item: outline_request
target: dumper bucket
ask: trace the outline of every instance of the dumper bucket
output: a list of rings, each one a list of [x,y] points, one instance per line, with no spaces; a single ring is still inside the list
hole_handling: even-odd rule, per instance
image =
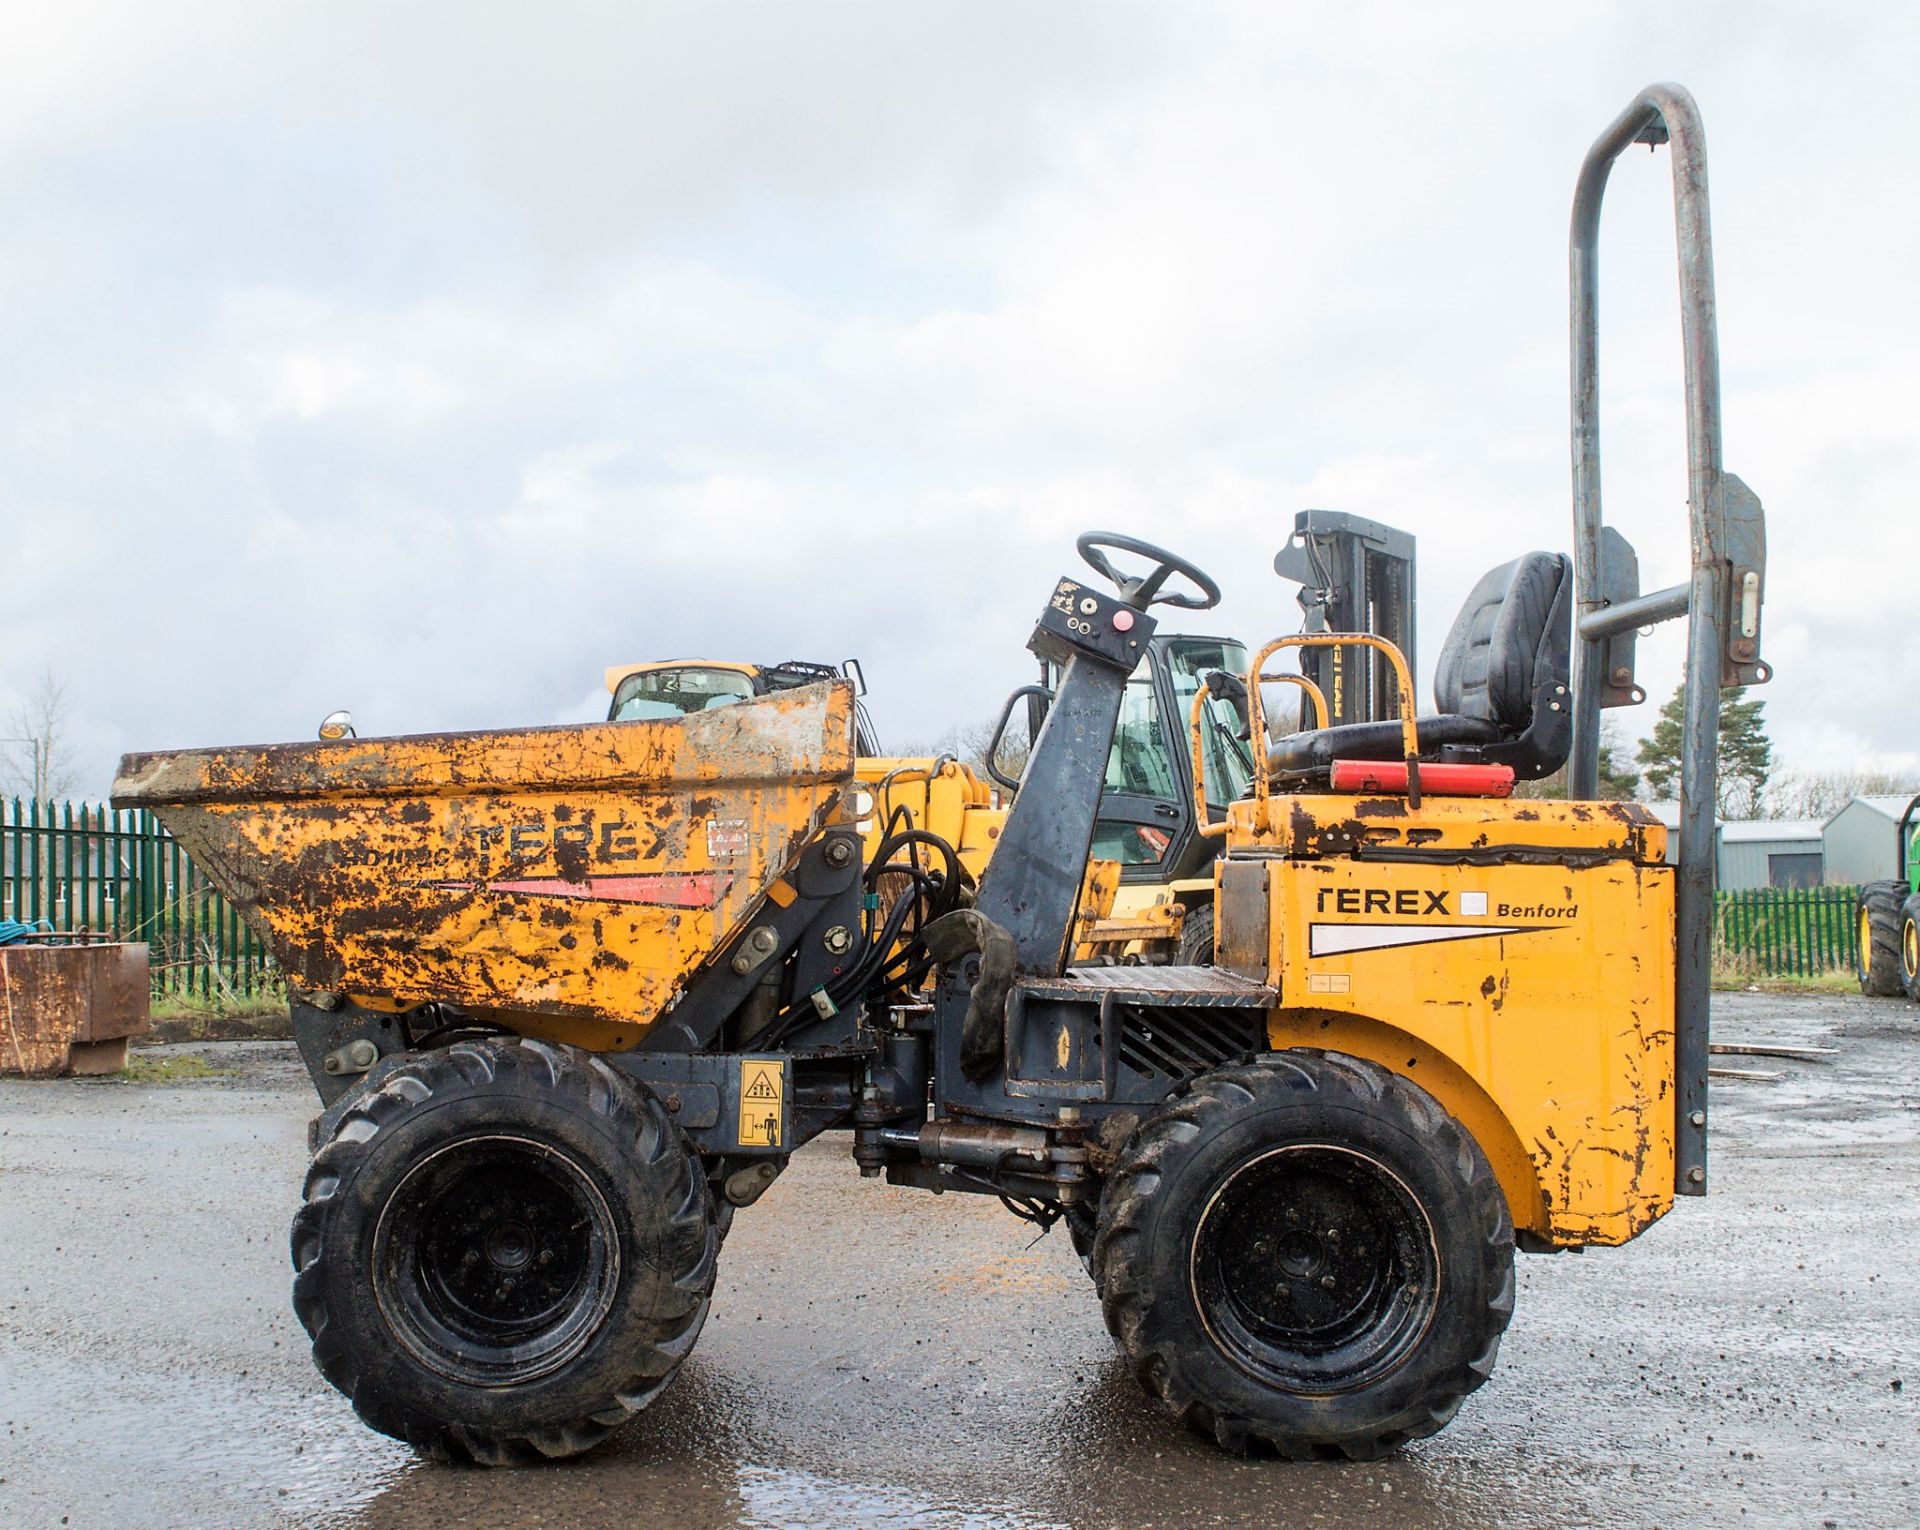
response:
[[[150,809],[267,943],[294,987],[392,1011],[439,1000],[469,1011],[592,1021],[597,1045],[634,1046],[687,980],[750,914],[833,813],[854,777],[853,688],[841,682],[798,689],[680,719],[126,755],[113,788],[115,805]]]

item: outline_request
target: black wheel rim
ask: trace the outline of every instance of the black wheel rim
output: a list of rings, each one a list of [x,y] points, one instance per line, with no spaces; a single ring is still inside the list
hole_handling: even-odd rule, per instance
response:
[[[1213,1342],[1225,1355],[1260,1382],[1290,1391],[1331,1394],[1373,1384],[1400,1366],[1430,1327],[1438,1303],[1439,1267],[1432,1224],[1415,1196],[1390,1168],[1364,1153],[1326,1143],[1277,1148],[1236,1168],[1219,1184],[1201,1214],[1192,1243],[1191,1278],[1198,1311]]]
[[[373,1286],[381,1311],[400,1342],[422,1363],[450,1379],[488,1386],[519,1385],[564,1367],[594,1339],[611,1307],[620,1272],[617,1232],[605,1198],[582,1167],[544,1143],[514,1135],[486,1135],[451,1143],[413,1165],[382,1211],[373,1246]]]

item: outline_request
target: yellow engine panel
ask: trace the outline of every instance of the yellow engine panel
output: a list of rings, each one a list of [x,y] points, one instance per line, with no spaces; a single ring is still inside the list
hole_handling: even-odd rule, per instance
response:
[[[951,759],[863,756],[856,761],[857,785],[851,814],[864,837],[870,859],[895,816],[905,810],[901,824],[929,831],[953,846],[961,862],[977,882],[990,857],[1006,817],[1006,810],[996,805],[994,791],[967,766]]]
[[[1560,1246],[1623,1243],[1670,1209],[1673,1193],[1673,878],[1657,823],[1633,805],[1434,799],[1415,811],[1399,800],[1276,796],[1262,818],[1254,804],[1236,804],[1236,829],[1221,871],[1222,960],[1278,985],[1282,999],[1268,1030],[1272,1046],[1320,1046],[1370,1058],[1427,1088],[1476,1135],[1506,1190],[1516,1226]],[[1254,906],[1265,906],[1264,931],[1248,931]]]

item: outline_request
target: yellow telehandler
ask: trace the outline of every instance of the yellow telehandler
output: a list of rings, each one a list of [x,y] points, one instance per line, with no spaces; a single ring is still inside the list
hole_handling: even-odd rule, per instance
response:
[[[1225,803],[1250,788],[1256,763],[1244,686],[1232,680],[1247,669],[1248,649],[1235,638],[1189,633],[1156,633],[1146,644],[1122,698],[1092,840],[1093,876],[1075,951],[1080,960],[1211,964],[1214,954],[1213,873]],[[1037,737],[1061,677],[1059,664],[1042,660],[1037,680],[1011,691],[978,763],[999,793],[968,763],[949,754],[926,760],[883,753],[864,705],[856,703],[856,807],[871,852],[883,833],[904,823],[930,831],[954,845],[969,875],[980,876],[1020,780],[1002,763],[1009,729],[1024,709],[1026,739]],[[1367,632],[1387,638],[1413,660],[1415,538],[1399,529],[1337,511],[1305,510],[1273,563],[1277,574],[1297,585],[1307,631]],[[844,676],[865,695],[865,675],[856,659],[838,666],[791,660],[767,665],[705,658],[612,665],[605,672],[609,722],[672,719]],[[1304,674],[1278,677],[1301,686],[1304,726],[1384,720],[1398,707],[1394,670],[1379,653],[1317,647],[1302,654]],[[1190,757],[1186,744],[1189,715],[1198,713],[1202,740]],[[1195,816],[1196,782],[1211,805],[1204,818]]]
[[[1233,638],[1155,634],[1130,678],[1116,727],[1092,842],[1089,881],[1075,942],[1076,960],[1212,961],[1212,863],[1219,844],[1192,817],[1194,791],[1185,742],[1187,712],[1197,696],[1206,696],[1201,763],[1212,799],[1220,804],[1246,789],[1254,769],[1244,703],[1208,691],[1209,673],[1245,671],[1247,649]],[[985,780],[971,764],[948,753],[929,758],[883,754],[863,705],[856,701],[855,815],[870,855],[883,836],[904,825],[926,830],[953,846],[969,879],[981,877],[1020,782],[1002,765],[1003,742],[1017,709],[1025,702],[1030,737],[1036,736],[1059,675],[1044,664],[1039,683],[1020,686],[1008,698],[985,754]],[[672,719],[844,676],[863,695],[866,681],[856,660],[837,666],[797,661],[766,664],[686,658],[608,667],[609,722]]]
[[[1226,1449],[1369,1458],[1440,1429],[1489,1374],[1514,1305],[1513,1252],[1622,1244],[1706,1183],[1706,1041],[1717,690],[1768,678],[1758,652],[1765,552],[1759,503],[1721,465],[1704,147],[1695,106],[1677,86],[1642,92],[1588,154],[1574,217],[1574,556],[1527,552],[1477,583],[1442,649],[1426,716],[1401,651],[1382,636],[1304,633],[1263,646],[1240,677],[1257,726],[1266,666],[1290,649],[1368,648],[1396,673],[1399,718],[1310,729],[1274,746],[1218,824],[1216,965],[1068,966],[1115,723],[1162,604],[1211,605],[1206,574],[1154,545],[1101,532],[1079,538],[1092,572],[1053,581],[1028,645],[1059,672],[1026,774],[972,897],[955,846],[903,826],[869,847],[858,825],[854,687],[837,679],[661,721],[128,755],[114,802],[153,809],[271,946],[288,976],[296,1038],[324,1105],[293,1233],[294,1301],[321,1370],[371,1426],[433,1454],[494,1463],[575,1455],[660,1396],[702,1328],[725,1227],[821,1132],[844,1133],[860,1173],[927,1190],[986,1193],[1042,1228],[1063,1220],[1084,1253],[1113,1338],[1146,1389]],[[1606,173],[1627,145],[1672,139],[1688,398],[1691,575],[1684,586],[1642,595],[1628,545],[1600,518],[1592,262]],[[1680,865],[1667,864],[1663,826],[1638,805],[1593,801],[1601,707],[1636,698],[1630,642],[1639,626],[1683,613],[1689,621]],[[1569,801],[1515,801],[1509,790],[1567,764]],[[792,1260],[858,1257],[825,1244],[790,1249]],[[1201,770],[1194,819],[1215,828]]]

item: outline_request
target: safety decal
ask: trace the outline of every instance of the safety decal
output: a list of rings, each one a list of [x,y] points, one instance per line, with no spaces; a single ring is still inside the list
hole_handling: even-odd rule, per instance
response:
[[[1326,924],[1316,923],[1309,926],[1309,956],[1317,957],[1479,938],[1504,936],[1530,932],[1543,926],[1515,925],[1367,924],[1363,923]]]
[[[785,1061],[777,1058],[743,1058],[740,1062],[739,1109],[737,1139],[740,1146],[780,1148],[784,1140],[784,1098],[786,1082]]]
[[[708,819],[706,823],[706,838],[709,857],[717,858],[746,854],[751,846],[747,819]]]

